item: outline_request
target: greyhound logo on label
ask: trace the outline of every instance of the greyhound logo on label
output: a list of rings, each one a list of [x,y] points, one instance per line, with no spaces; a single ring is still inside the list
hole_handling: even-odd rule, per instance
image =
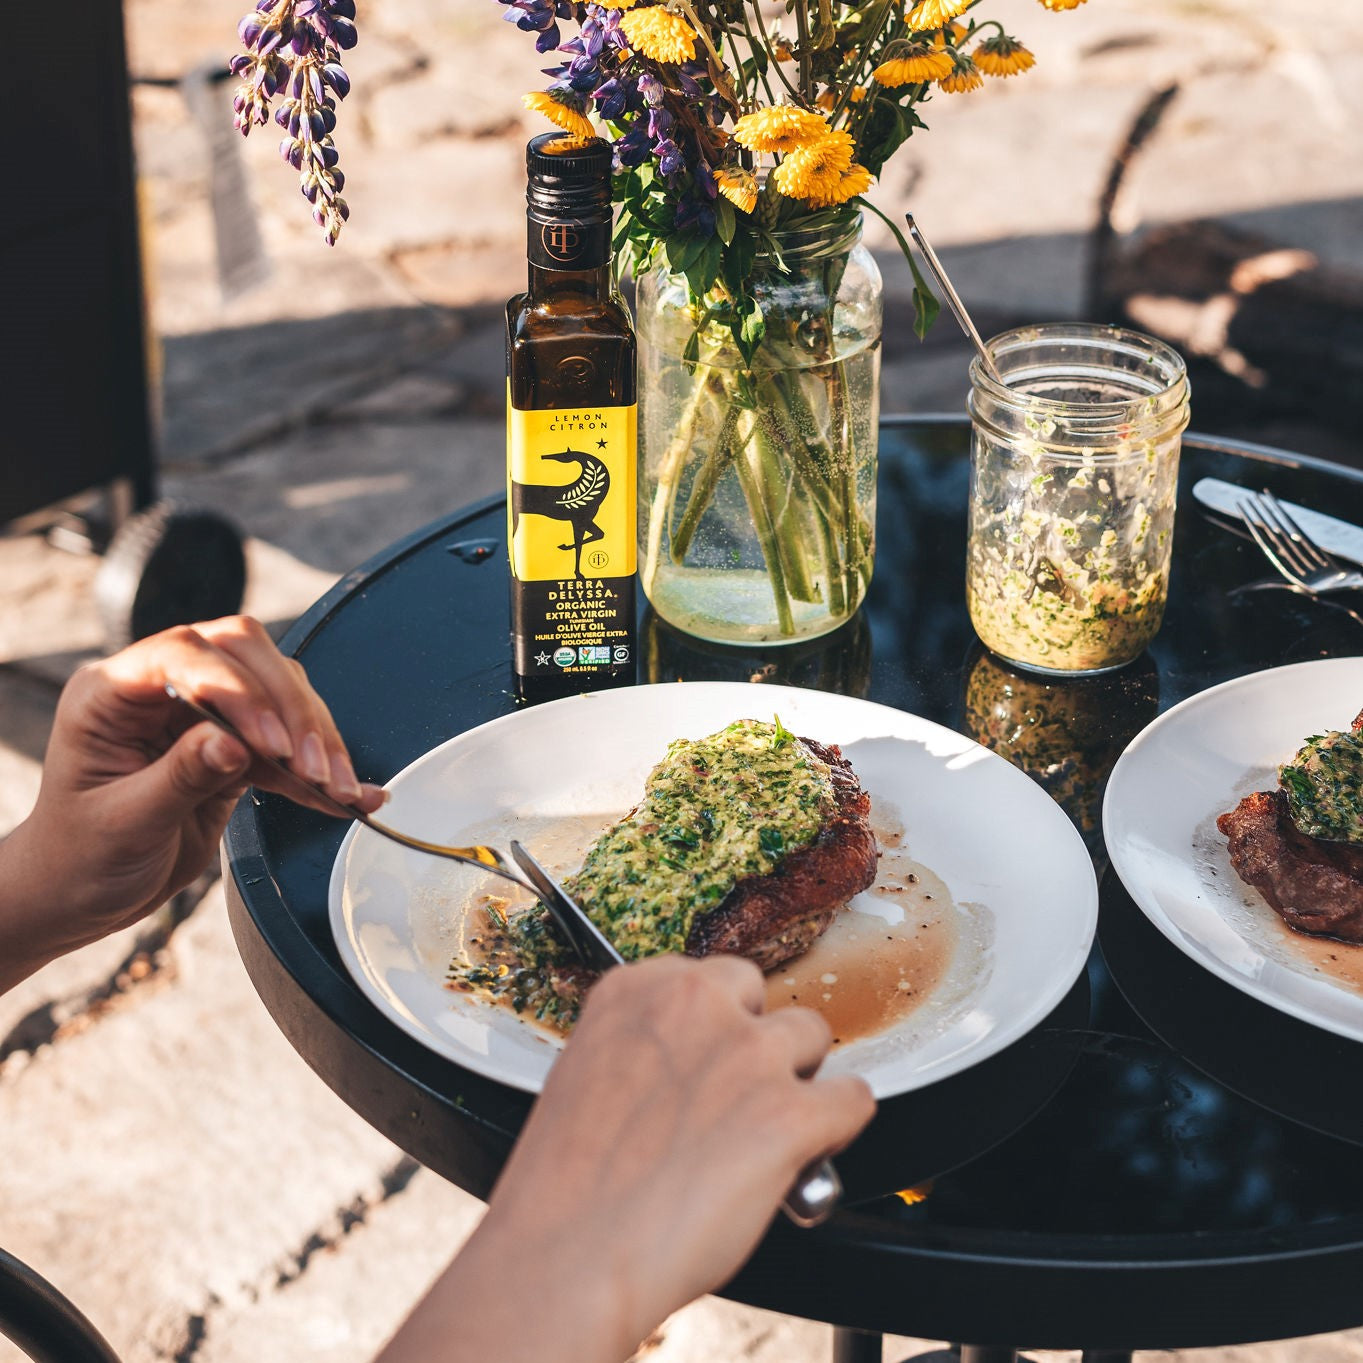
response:
[[[579,477],[569,485],[546,485],[512,481],[510,503],[513,539],[522,516],[537,515],[568,523],[571,529],[571,543],[557,546],[563,551],[571,550],[574,555],[574,576],[582,578],[582,549],[585,544],[604,538],[604,533],[596,522],[597,509],[605,499],[610,487],[610,476],[606,465],[593,455],[567,449],[561,452],[542,454],[539,458],[562,463],[576,463],[580,469]]]

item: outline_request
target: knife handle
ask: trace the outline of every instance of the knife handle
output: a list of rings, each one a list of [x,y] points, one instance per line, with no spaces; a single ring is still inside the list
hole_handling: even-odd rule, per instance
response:
[[[809,1164],[802,1170],[781,1205],[781,1209],[792,1223],[801,1228],[810,1228],[821,1224],[831,1217],[842,1195],[843,1185],[831,1160],[825,1158]]]

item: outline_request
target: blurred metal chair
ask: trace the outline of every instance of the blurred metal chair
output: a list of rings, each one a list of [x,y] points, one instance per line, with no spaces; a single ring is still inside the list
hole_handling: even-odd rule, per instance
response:
[[[119,1363],[118,1358],[89,1320],[62,1294],[45,1279],[12,1255],[0,1249],[0,1332],[11,1340],[36,1363]]]

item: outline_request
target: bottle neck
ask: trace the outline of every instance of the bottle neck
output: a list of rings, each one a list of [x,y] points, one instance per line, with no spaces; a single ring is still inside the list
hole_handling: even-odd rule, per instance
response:
[[[588,296],[604,300],[615,294],[610,262],[584,269],[563,270],[546,268],[531,260],[528,265],[528,292],[533,299],[540,301],[567,295]]]

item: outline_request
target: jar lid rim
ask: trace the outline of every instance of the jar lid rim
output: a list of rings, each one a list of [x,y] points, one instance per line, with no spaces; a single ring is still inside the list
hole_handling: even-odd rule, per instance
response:
[[[1048,415],[1063,416],[1070,422],[1099,424],[1124,420],[1133,408],[1155,401],[1162,412],[1179,405],[1187,399],[1188,383],[1186,364],[1181,355],[1166,342],[1131,329],[1105,324],[1071,322],[1041,324],[1010,329],[985,342],[996,365],[1012,351],[1039,344],[1086,344],[1120,354],[1146,358],[1149,369],[1166,379],[1161,388],[1115,400],[1075,403],[1024,392],[991,377],[977,354],[968,367],[971,385],[994,400]],[[1055,369],[1057,376],[1075,364],[1072,359],[1068,364],[1057,361]]]

